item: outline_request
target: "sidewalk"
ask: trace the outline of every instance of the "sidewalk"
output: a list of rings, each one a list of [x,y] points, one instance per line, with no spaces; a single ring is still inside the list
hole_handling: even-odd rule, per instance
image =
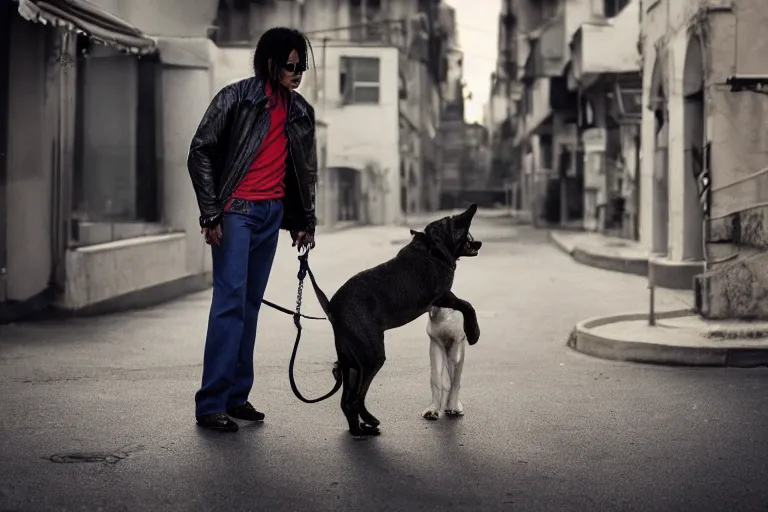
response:
[[[569,347],[581,353],[610,360],[670,365],[742,367],[768,366],[768,322],[722,321],[710,321],[702,318],[690,310],[679,310],[656,313],[656,326],[650,326],[647,314],[622,314],[588,319],[577,324],[567,343]]]
[[[675,261],[654,255],[636,241],[589,232],[569,232],[561,230],[554,230],[549,232],[550,239],[553,244],[568,254],[575,260],[583,264],[602,269],[632,274],[647,277],[652,273],[655,286],[677,290],[693,290],[694,276],[704,272],[703,261]]]
[[[649,252],[641,247],[639,243],[631,240],[605,236],[598,233],[586,232],[571,232],[554,230],[549,232],[550,239],[553,244],[568,254],[575,260],[586,265],[603,269],[633,274],[645,277],[648,273]]]
[[[656,326],[649,326],[647,313],[632,313],[587,319],[577,324],[566,345],[579,352],[604,359],[644,363],[672,365],[749,367],[768,365],[768,322],[725,321],[721,322],[706,320],[695,313],[692,286],[685,287],[696,268],[692,265],[674,267],[664,260],[656,260],[635,241],[606,236],[597,233],[549,231],[549,239],[554,245],[571,256],[574,260],[591,267],[637,275],[647,280],[649,265],[654,265],[657,285],[677,294],[687,308],[681,310],[656,312]]]

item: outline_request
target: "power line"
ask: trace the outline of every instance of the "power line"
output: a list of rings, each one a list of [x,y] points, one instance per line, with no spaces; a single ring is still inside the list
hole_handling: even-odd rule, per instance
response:
[[[464,24],[459,23],[457,25],[459,29],[464,29],[475,32],[479,32],[483,33],[486,37],[496,39],[496,37],[489,31],[492,29],[483,29]]]
[[[319,34],[331,32],[338,32],[355,29],[364,28],[369,28],[372,26],[401,24],[405,22],[405,19],[402,18],[398,19],[391,19],[381,20],[369,23],[335,27],[331,27],[323,29],[317,29],[310,31],[303,31],[303,35],[315,34]]]

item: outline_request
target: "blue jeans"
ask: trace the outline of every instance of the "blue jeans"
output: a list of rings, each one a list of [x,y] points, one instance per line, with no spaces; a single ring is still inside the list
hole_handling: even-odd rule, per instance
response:
[[[246,402],[254,381],[253,359],[258,315],[276,251],[280,226],[283,216],[283,203],[279,200],[239,202],[238,213],[230,211],[224,214],[222,221],[222,237],[220,246],[212,246],[213,280],[213,294],[204,353],[202,384],[195,396],[196,416],[220,412]]]

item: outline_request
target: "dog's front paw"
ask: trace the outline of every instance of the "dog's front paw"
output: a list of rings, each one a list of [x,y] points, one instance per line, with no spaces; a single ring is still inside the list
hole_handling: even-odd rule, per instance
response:
[[[437,420],[439,416],[439,412],[437,408],[430,406],[422,412],[422,416],[424,419],[431,420]]]
[[[445,413],[447,417],[457,418],[458,417],[464,416],[464,408],[462,403],[459,401],[456,407],[446,408]]]

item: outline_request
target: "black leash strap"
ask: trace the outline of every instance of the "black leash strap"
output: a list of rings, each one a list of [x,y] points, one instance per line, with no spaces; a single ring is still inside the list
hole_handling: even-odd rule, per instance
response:
[[[312,399],[308,399],[301,395],[296,385],[294,377],[294,365],[302,332],[302,328],[300,320],[303,315],[305,318],[322,319],[315,317],[308,317],[301,314],[301,309],[304,279],[308,273],[317,294],[319,289],[308,264],[308,251],[299,256],[300,268],[297,276],[299,280],[297,296],[296,311],[292,313],[284,308],[275,308],[293,315],[294,323],[297,329],[297,334],[289,365],[289,380],[293,392],[298,399],[305,403],[316,403],[324,400],[330,397],[338,391],[342,385],[342,381],[341,374],[338,367],[338,362],[334,363],[332,373],[336,381],[332,390],[326,394],[318,398]]]
[[[275,309],[286,314],[293,316],[296,312],[288,309],[284,307],[280,306],[265,299],[262,299],[262,303]],[[313,320],[325,320],[327,317],[318,317],[301,314],[300,317]]]

